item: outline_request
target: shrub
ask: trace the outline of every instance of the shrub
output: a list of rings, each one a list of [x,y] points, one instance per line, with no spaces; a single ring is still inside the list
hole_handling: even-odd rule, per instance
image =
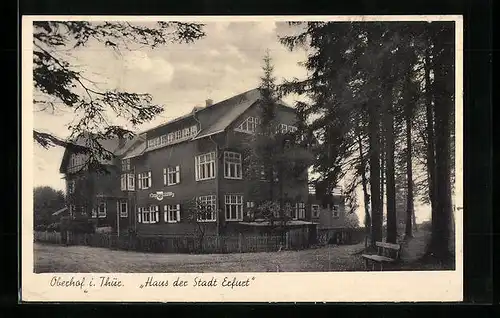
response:
[[[61,232],[61,223],[57,222],[58,223],[52,223],[47,226],[46,227],[46,231],[52,232],[56,231],[54,232]]]
[[[42,231],[42,232],[47,230],[47,226],[43,224],[38,224],[40,225],[35,226],[35,230],[38,231]]]
[[[93,224],[86,219],[76,219],[74,220],[70,220],[68,224],[68,230],[71,231],[76,234],[90,234],[95,232],[95,228]]]

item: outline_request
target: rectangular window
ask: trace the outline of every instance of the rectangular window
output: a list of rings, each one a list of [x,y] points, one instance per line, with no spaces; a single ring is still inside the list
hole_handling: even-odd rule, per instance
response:
[[[197,131],[197,126],[191,126],[190,128],[190,132],[191,136],[192,136],[196,135]]]
[[[305,203],[301,202],[297,203],[296,203],[294,207],[294,212],[292,216],[293,219],[305,219]]]
[[[138,221],[139,223],[150,224],[158,223],[159,221],[159,206],[150,206],[148,207],[139,207],[138,210]]]
[[[199,206],[200,204],[202,210],[198,214],[197,218],[199,222],[215,221],[216,219],[216,207],[217,209],[216,200],[216,196],[214,195],[209,195],[205,196],[201,196],[198,198]]]
[[[162,146],[165,145],[169,144],[168,143],[168,135],[162,135],[160,138],[160,142]]]
[[[82,216],[86,216],[86,208],[83,206],[81,206],[80,209],[80,213]]]
[[[241,221],[243,218],[243,196],[241,195],[236,195],[230,194],[232,195],[225,195],[225,212],[226,220],[229,221]]]
[[[251,201],[247,201],[246,204],[247,202],[246,206],[247,204],[247,208],[254,208],[255,206],[255,202]]]
[[[98,206],[98,216],[99,218],[103,218],[106,217],[106,202],[100,202]]]
[[[175,223],[180,222],[180,204],[175,204],[177,205],[165,205],[164,208],[164,219],[165,223]]]
[[[195,175],[196,181],[211,179],[215,178],[215,152],[205,154],[201,155],[195,157]]]
[[[155,148],[159,146],[160,146],[160,138],[158,137],[150,139],[149,139],[147,143],[148,148]]]
[[[334,218],[338,218],[339,216],[339,205],[333,205],[332,210],[332,215]]]
[[[285,124],[280,124],[280,132],[283,134],[287,133],[288,129],[288,126]]]
[[[135,175],[133,174],[128,174],[127,180],[127,184],[128,190],[132,190],[131,191],[135,190]]]
[[[122,191],[126,191],[127,189],[127,174],[122,174],[121,177],[121,189]]]
[[[139,173],[138,176],[138,185],[139,189],[148,189],[150,188],[152,184],[151,171],[147,172]]]
[[[312,206],[311,204],[312,217],[314,218],[318,218],[319,216],[319,205],[315,204],[313,204]]]
[[[167,185],[172,185],[179,184],[180,182],[180,166],[174,166],[176,167],[172,167],[164,168],[164,184]]]
[[[126,218],[127,216],[128,218],[128,203],[125,201],[121,201],[119,204],[120,217]]]
[[[92,208],[91,213],[91,217],[93,218],[97,218],[97,212],[95,208]]]
[[[240,153],[224,151],[224,174],[225,178],[230,179],[242,179],[242,158]]]
[[[68,193],[70,194],[74,193],[75,185],[75,181],[73,180],[69,180],[68,183]]]
[[[181,139],[182,137],[182,131],[180,130],[176,131],[175,131],[174,135],[175,133],[175,135],[174,139],[177,140]]]
[[[122,171],[129,171],[130,169],[130,159],[123,159],[122,162]]]
[[[174,140],[174,135],[173,133],[169,133],[167,136],[167,139],[168,143],[172,143]]]

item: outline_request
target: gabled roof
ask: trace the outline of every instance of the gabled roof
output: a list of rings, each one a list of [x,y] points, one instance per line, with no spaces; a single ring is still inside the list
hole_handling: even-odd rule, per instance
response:
[[[201,129],[196,136],[189,140],[195,140],[210,136],[222,132],[228,128],[228,126],[236,120],[253,105],[260,100],[261,94],[258,88],[255,88],[222,101],[206,107],[196,107],[189,113],[147,130],[143,132],[143,134],[153,130],[193,116],[201,122]],[[133,148],[129,148],[124,158],[126,159],[139,156],[147,150],[147,142],[143,140]],[[283,102],[283,101],[279,101],[277,105],[292,110],[294,109]]]
[[[210,106],[204,109],[210,109],[214,107],[224,108],[224,113],[211,125],[205,128],[202,127],[202,129],[199,133],[194,139],[198,139],[206,137],[223,131],[235,120],[241,115],[249,108],[260,99],[261,95],[258,89],[254,89],[235,96],[220,103]]]
[[[106,150],[112,153],[116,156],[122,156],[139,141],[141,140],[142,136],[137,135],[130,139],[126,138],[123,144],[120,143],[120,139],[118,137],[107,139],[100,139],[98,140],[101,146]],[[67,143],[70,144],[80,146],[85,146],[87,138],[90,136],[90,132],[81,136],[74,140],[67,140]],[[69,155],[68,147],[66,147],[60,167],[60,172],[63,173],[65,172]]]

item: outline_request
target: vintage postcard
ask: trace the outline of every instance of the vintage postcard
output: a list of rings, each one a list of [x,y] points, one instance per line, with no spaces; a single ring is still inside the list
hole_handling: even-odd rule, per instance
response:
[[[75,301],[154,302],[342,302],[461,301],[463,296],[462,107],[463,20],[461,16],[420,16],[23,16],[22,21],[22,301],[53,302]]]

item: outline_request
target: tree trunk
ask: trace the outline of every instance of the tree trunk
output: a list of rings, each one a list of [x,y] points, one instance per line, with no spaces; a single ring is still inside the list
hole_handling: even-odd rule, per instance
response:
[[[387,242],[392,243],[396,243],[397,239],[396,201],[394,161],[395,140],[394,135],[394,123],[392,101],[392,86],[387,82],[384,92],[384,99],[385,109],[384,113],[385,139],[385,170],[386,186],[387,232]]]
[[[371,227],[371,220],[369,208],[369,202],[370,198],[367,187],[367,183],[368,183],[365,172],[366,170],[366,164],[363,152],[361,133],[358,133],[358,143],[360,162],[360,171],[362,182],[363,196],[364,200],[365,218],[364,225],[365,223],[365,230],[367,237],[370,235]],[[365,247],[367,247],[367,242],[365,239]]]
[[[380,150],[381,148],[380,157],[380,208],[382,212],[381,212],[383,217],[384,213],[384,192],[386,184],[385,177],[385,168],[386,158],[385,153],[386,149],[385,148],[386,146],[385,141],[383,137],[384,133],[384,129],[383,124],[381,128],[380,139]]]
[[[412,144],[411,113],[411,109],[412,105],[406,104],[406,146],[407,150],[406,155],[406,164],[407,184],[406,207],[405,235],[405,237],[409,238],[413,236],[412,231],[412,224],[414,216],[413,178],[412,163]]]
[[[376,242],[382,240],[382,210],[380,205],[381,201],[380,186],[380,151],[379,130],[380,126],[379,109],[375,106],[368,106],[369,116],[369,143],[370,147],[369,151],[370,173],[371,208],[372,213],[371,218],[372,223],[371,242],[372,246],[374,246]]]
[[[432,94],[432,86],[430,76],[431,64],[429,48],[426,52],[424,66],[425,92],[426,114],[426,136],[427,134],[426,154],[428,182],[428,190],[431,209],[431,219],[435,217],[436,211],[435,188],[435,153],[434,120]]]
[[[406,176],[407,182],[406,205],[405,233],[405,237],[409,238],[413,236],[412,229],[412,223],[414,220],[414,206],[413,183],[413,174],[412,157],[413,153],[412,146],[412,122],[414,105],[411,87],[411,75],[412,77],[411,69],[409,69],[406,74],[405,93],[405,106],[404,110],[405,112],[406,154]]]
[[[451,116],[453,112],[454,100],[454,28],[444,26],[439,34],[435,36],[435,59],[433,65],[435,81],[434,79],[433,91],[435,99],[435,129],[436,151],[435,163],[436,167],[436,193],[436,211],[433,215],[432,224],[432,234],[428,252],[438,260],[443,261],[449,260],[449,255],[450,227],[452,212],[450,171],[450,158],[451,154],[450,147],[451,121]]]

